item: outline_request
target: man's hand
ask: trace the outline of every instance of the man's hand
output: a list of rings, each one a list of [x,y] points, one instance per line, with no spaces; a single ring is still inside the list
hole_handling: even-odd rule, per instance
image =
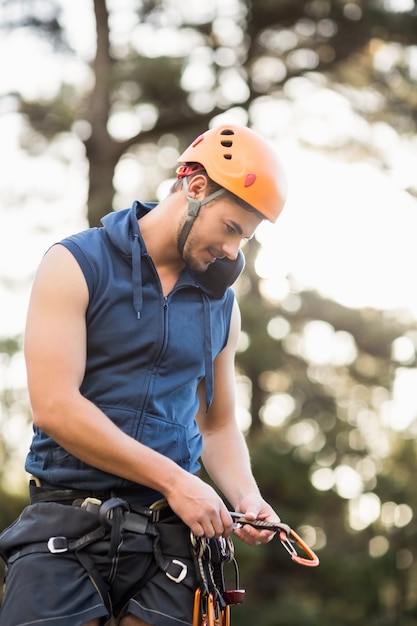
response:
[[[210,538],[230,535],[234,529],[233,521],[227,508],[223,501],[213,488],[199,478],[186,472],[182,472],[179,480],[175,480],[172,488],[166,496],[168,502],[173,511],[177,514],[196,536]]]
[[[236,511],[241,513],[249,520],[258,520],[274,522],[281,522],[280,518],[274,511],[271,506],[262,499],[258,494],[246,496],[242,501]],[[258,545],[267,543],[273,539],[275,533],[269,530],[260,530],[248,525],[243,525],[241,528],[237,527],[234,532],[241,540],[250,545]]]

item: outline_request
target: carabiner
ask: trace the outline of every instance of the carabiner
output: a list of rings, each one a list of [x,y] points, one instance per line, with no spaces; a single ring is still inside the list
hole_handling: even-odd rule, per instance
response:
[[[212,592],[206,593],[198,587],[196,590],[194,600],[193,619],[192,626],[230,626],[230,607],[228,604],[222,608],[219,603],[215,598]]]
[[[200,626],[199,621],[200,614],[201,598],[201,589],[198,587],[195,592],[194,600],[193,615],[193,626]]]
[[[221,608],[219,602],[213,598],[212,594],[210,594],[212,601],[212,605],[209,611],[209,616],[213,618],[211,623],[209,619],[209,626],[213,625],[214,626],[230,626],[230,607],[227,605]]]
[[[211,593],[207,594],[202,592],[200,588],[197,588],[195,593],[193,615],[193,626],[214,626],[213,598]]]
[[[315,567],[319,565],[319,559],[315,553],[312,550],[291,527],[288,532],[283,529],[279,531],[279,538],[283,546],[291,556],[291,559],[301,565]],[[305,558],[298,555],[297,551],[294,547],[293,543],[291,543],[290,538],[294,540],[295,542],[309,558]]]

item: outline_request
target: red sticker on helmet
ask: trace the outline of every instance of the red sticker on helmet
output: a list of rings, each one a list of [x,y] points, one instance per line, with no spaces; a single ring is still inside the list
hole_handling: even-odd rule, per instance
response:
[[[256,174],[252,173],[248,173],[245,178],[244,185],[246,187],[248,187],[252,185],[256,180]]]

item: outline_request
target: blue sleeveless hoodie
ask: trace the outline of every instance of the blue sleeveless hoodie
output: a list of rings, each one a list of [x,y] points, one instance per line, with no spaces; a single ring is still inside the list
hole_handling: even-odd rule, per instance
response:
[[[234,295],[230,287],[243,269],[244,261],[240,252],[237,261],[217,260],[202,274],[195,274],[185,267],[171,294],[164,298],[158,275],[141,236],[137,220],[156,205],[135,202],[131,209],[111,213],[102,219],[103,227],[89,229],[60,241],[79,263],[89,289],[89,303],[86,315],[87,331],[87,358],[85,375],[81,387],[81,393],[95,404],[121,429],[130,436],[171,459],[189,472],[197,473],[203,443],[195,419],[199,404],[196,386],[205,378],[207,410],[213,397],[213,361],[227,343]],[[150,501],[156,494],[144,486],[139,486],[88,465],[67,452],[42,431],[34,425],[34,436],[25,464],[26,471],[40,478],[45,485],[59,489],[116,490],[122,488],[137,487],[143,494],[143,501]]]

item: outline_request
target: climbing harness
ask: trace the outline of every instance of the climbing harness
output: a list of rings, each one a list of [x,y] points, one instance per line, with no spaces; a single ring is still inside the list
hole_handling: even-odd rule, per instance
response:
[[[46,501],[50,494],[42,494],[42,501],[34,503],[25,508],[18,520],[0,535],[0,556],[9,565],[23,555],[39,552],[73,555],[87,571],[109,613],[119,614],[128,601],[151,579],[158,569],[162,570],[170,580],[179,584],[188,576],[187,558],[194,558],[198,584],[195,594],[193,612],[193,626],[230,626],[230,606],[240,604],[244,601],[245,591],[240,588],[238,567],[234,552],[234,544],[230,537],[211,538],[198,537],[179,521],[168,506],[166,500],[159,501],[150,507],[135,507],[120,497],[113,497],[103,501],[94,497],[81,498],[65,502],[73,506],[65,506],[52,500]],[[123,530],[151,537],[154,562],[141,580],[136,583],[116,606],[111,607],[107,586],[96,568],[87,547],[107,536],[109,548],[108,555],[112,559],[118,551]],[[294,530],[284,523],[247,519],[242,513],[230,512],[236,528],[240,528],[247,524],[255,528],[269,530],[276,533],[282,545],[296,563],[307,566],[318,566],[319,559]],[[234,583],[229,590],[226,584],[225,564],[232,564],[234,569]],[[50,531],[53,526],[60,529],[60,535],[51,536]],[[65,496],[81,495],[67,489]],[[305,556],[299,556],[296,546],[304,552]]]
[[[0,537],[0,556],[8,566],[24,555],[38,553],[64,554],[77,559],[87,572],[102,600],[109,614],[118,615],[127,603],[154,575],[159,568],[172,582],[181,583],[188,575],[187,559],[192,558],[189,539],[189,531],[185,525],[179,521],[167,505],[159,507],[139,507],[136,511],[124,500],[116,496],[103,501],[92,496],[84,499],[76,499],[68,506],[52,501],[37,502],[26,507],[17,521],[4,531]],[[108,558],[117,557],[123,531],[149,536],[155,559],[142,579],[133,585],[126,596],[121,599],[117,606],[111,606],[107,584],[95,566],[93,557],[87,549],[90,545],[105,538],[108,539]],[[59,528],[59,535],[51,536],[51,531],[54,527]]]

